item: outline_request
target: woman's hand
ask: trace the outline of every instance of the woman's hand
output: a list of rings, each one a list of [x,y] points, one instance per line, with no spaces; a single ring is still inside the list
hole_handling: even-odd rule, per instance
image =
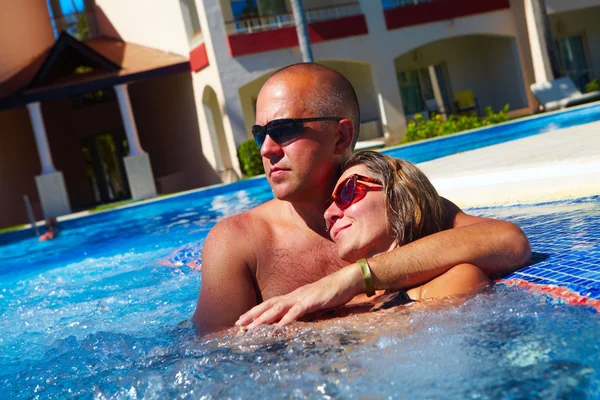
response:
[[[295,321],[306,314],[321,310],[334,308],[345,304],[358,294],[364,292],[364,284],[358,264],[352,264],[340,270],[313,283],[301,287],[288,294],[272,298],[258,305],[239,317],[235,325],[242,326],[247,325],[249,329],[262,324],[277,323],[278,326],[283,326]]]

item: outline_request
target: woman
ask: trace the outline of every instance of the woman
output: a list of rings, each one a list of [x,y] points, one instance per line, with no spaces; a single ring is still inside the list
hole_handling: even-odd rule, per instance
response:
[[[277,325],[285,325],[296,320],[305,314],[346,304],[359,303],[370,300],[360,293],[383,295],[383,291],[374,292],[374,289],[398,288],[385,272],[372,275],[366,259],[451,227],[453,221],[445,215],[444,210],[447,206],[424,174],[411,163],[370,151],[355,153],[347,160],[324,215],[331,238],[336,243],[339,255],[343,260],[355,263],[314,283],[299,288],[287,295],[272,298],[255,307],[240,317],[236,324],[253,326],[280,321]],[[434,270],[430,281],[394,295],[393,304],[410,301],[476,292],[490,282],[487,276],[476,266],[469,264],[459,264],[437,277]],[[435,254],[424,254],[423,257],[435,257]]]

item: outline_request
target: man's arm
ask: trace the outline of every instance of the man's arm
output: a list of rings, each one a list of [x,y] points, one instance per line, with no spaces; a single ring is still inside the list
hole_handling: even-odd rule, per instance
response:
[[[451,202],[444,200],[444,204],[448,223],[452,228],[433,234],[369,259],[368,261],[373,279],[375,289],[408,289],[430,281],[458,265],[471,264],[480,268],[490,278],[504,275],[521,267],[530,259],[531,253],[529,242],[524,233],[515,225],[508,222],[467,215]],[[365,292],[365,287],[359,266],[355,263],[345,267],[340,270],[313,283],[299,288],[287,295],[271,298],[241,316],[237,324],[254,326],[266,323],[288,324],[308,313],[345,304],[355,296]]]
[[[450,201],[443,199],[446,213],[452,224],[452,228],[423,238],[370,259],[369,263],[374,279],[375,287],[379,289],[397,289],[417,286],[438,276],[459,264],[473,264],[485,272],[488,277],[493,278],[505,275],[525,265],[531,256],[530,244],[524,233],[515,225],[509,222],[474,216],[466,214]]]
[[[246,230],[241,216],[226,219],[218,223],[209,233],[204,244],[202,255],[202,282],[197,306],[193,318],[194,324],[200,332],[207,333],[231,327],[239,316],[257,304],[257,298],[252,271],[249,267],[249,261],[254,257]]]

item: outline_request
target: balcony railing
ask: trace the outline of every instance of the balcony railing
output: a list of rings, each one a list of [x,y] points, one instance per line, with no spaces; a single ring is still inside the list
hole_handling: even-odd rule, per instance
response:
[[[386,7],[384,12],[387,30],[396,29],[428,23],[447,20],[495,11],[502,10],[510,8],[510,0],[383,0]],[[393,3],[398,5],[392,7],[388,6]]]
[[[419,4],[430,3],[434,2],[439,0],[383,0],[384,8],[385,9],[390,9],[400,7],[405,7],[417,5]]]
[[[292,13],[285,13],[276,15],[242,19],[234,21],[226,21],[226,26],[227,34],[244,33],[249,33],[285,27],[294,25],[294,18]],[[350,3],[318,8],[306,9],[304,14],[308,23],[338,19],[362,14],[359,2]]]

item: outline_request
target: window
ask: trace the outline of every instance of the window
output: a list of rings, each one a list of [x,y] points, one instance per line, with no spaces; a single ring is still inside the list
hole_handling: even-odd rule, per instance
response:
[[[52,0],[47,0],[47,4],[54,33],[57,39],[62,32],[67,32],[71,35],[82,41],[92,38],[94,24],[95,22],[94,16],[90,11],[86,10],[86,5],[84,0],[72,0],[68,1]]]
[[[561,66],[561,74],[564,76],[569,76],[583,93],[585,90],[585,85],[591,80],[586,54],[584,47],[584,41],[581,35],[564,38],[557,40],[557,46],[559,51]]]
[[[183,16],[185,28],[189,39],[193,38],[201,32],[201,28],[197,10],[195,0],[180,0],[181,8]]]
[[[232,13],[235,21],[248,18],[255,18],[267,16],[273,16],[288,13],[285,0],[231,0]]]
[[[434,97],[430,78],[427,69],[421,69],[405,72],[401,72],[397,74],[400,91],[404,107],[404,111],[406,115],[418,113],[425,109],[425,100]]]

